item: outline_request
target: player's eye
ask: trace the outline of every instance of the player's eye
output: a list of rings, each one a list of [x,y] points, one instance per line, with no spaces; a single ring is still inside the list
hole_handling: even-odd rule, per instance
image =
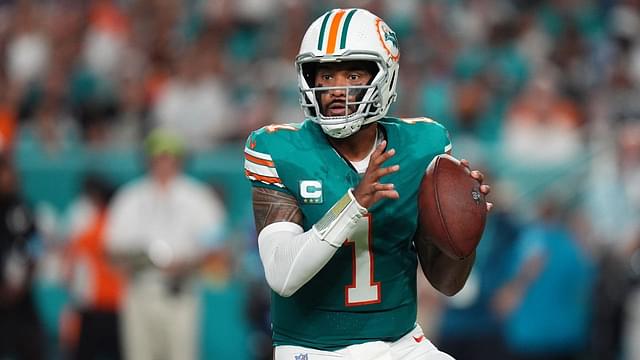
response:
[[[320,78],[324,81],[328,81],[332,79],[333,78],[331,74],[321,74]]]
[[[351,81],[358,81],[360,78],[360,74],[356,73],[351,73],[348,75],[348,79]]]

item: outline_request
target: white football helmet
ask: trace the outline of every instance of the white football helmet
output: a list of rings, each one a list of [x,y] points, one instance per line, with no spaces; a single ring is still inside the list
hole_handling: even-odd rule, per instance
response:
[[[362,125],[374,122],[385,116],[391,104],[397,97],[396,89],[399,67],[398,61],[399,57],[398,41],[395,33],[378,17],[365,9],[333,9],[315,20],[304,35],[299,53],[295,61],[297,70],[301,105],[306,117],[321,125],[324,132],[333,138],[345,138],[358,131]],[[347,94],[357,92],[356,102],[346,102],[347,109],[355,107],[357,109],[351,113],[347,111],[344,116],[326,116],[322,113],[318,100],[319,92],[334,88],[315,88],[315,69],[318,63],[343,62],[347,61],[370,61],[376,70],[369,84],[361,86],[344,86]]]

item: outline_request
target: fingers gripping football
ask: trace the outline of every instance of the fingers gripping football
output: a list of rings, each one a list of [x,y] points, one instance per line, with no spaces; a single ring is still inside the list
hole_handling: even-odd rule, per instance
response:
[[[383,163],[395,155],[395,148],[385,151],[386,141],[382,141],[376,148],[371,157],[369,165],[362,179],[353,192],[353,194],[359,204],[365,208],[369,208],[377,202],[384,198],[395,199],[399,198],[399,194],[395,189],[393,183],[384,183],[380,182],[381,178],[399,170],[399,165],[394,165],[387,167],[382,167]]]
[[[485,196],[489,194],[491,190],[490,186],[486,184],[483,184],[484,179],[484,175],[481,171],[475,170],[470,170],[470,167],[469,161],[465,159],[460,159],[460,163],[468,169],[469,169],[471,177],[477,180],[480,184],[480,189],[479,187],[480,192],[484,194]],[[494,204],[490,202],[486,202],[487,211],[491,210]]]

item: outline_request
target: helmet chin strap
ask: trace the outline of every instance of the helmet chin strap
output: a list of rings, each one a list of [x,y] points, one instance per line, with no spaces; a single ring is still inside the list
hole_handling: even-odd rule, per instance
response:
[[[361,119],[352,122],[339,125],[320,125],[324,133],[333,138],[345,138],[353,134],[359,130],[363,124],[363,120]]]

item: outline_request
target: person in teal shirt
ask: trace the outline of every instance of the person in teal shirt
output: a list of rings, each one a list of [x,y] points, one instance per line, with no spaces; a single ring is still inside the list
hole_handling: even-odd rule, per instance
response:
[[[586,350],[590,334],[590,323],[595,275],[594,263],[575,235],[571,232],[561,214],[562,205],[552,198],[542,200],[539,206],[539,218],[523,228],[514,245],[507,272],[508,280],[497,293],[494,302],[495,309],[502,316],[506,343],[516,359],[565,359],[576,358]]]

